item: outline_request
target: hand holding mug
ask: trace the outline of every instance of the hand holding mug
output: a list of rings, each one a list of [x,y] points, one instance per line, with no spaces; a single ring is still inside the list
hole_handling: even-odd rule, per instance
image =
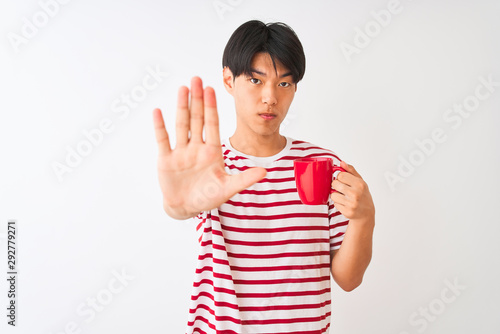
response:
[[[335,172],[340,171],[346,172],[346,170],[339,166],[333,166],[333,158],[322,157],[324,158],[301,158],[294,160],[294,170],[297,189],[299,196],[303,204],[314,205],[327,204],[330,194],[336,191],[331,188],[332,179]]]

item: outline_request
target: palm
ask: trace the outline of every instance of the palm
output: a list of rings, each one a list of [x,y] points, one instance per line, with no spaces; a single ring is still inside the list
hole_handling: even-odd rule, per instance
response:
[[[168,156],[159,156],[158,161],[158,175],[165,202],[177,207],[184,206],[188,211],[193,212],[196,210],[209,210],[223,203],[225,197],[222,191],[225,178],[224,164],[220,147],[204,144],[194,144],[189,147],[179,148],[175,150]]]
[[[236,175],[228,175],[224,169],[224,162],[221,150],[215,94],[212,88],[208,87],[203,91],[201,79],[197,77],[192,79],[191,100],[191,105],[189,109],[188,100],[189,91],[186,86],[179,89],[176,125],[176,146],[173,151],[170,147],[169,138],[159,109],[154,110],[154,121],[156,137],[159,149],[158,166],[158,177],[164,200],[164,206],[173,210],[168,213],[176,218],[184,218],[195,215],[201,211],[216,208],[238,192],[257,182],[265,176],[265,168],[252,168]],[[203,127],[205,127],[206,140],[203,140]]]

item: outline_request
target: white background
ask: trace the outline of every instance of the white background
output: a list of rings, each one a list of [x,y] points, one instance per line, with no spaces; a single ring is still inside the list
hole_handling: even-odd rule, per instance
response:
[[[368,183],[377,208],[373,258],[362,285],[348,294],[333,284],[332,329],[333,334],[500,333],[498,190],[500,85],[458,126],[442,118],[453,105],[472,101],[481,76],[500,83],[499,1],[460,1],[400,0],[399,11],[380,32],[373,30],[370,44],[347,58],[340,49],[343,42],[354,46],[358,30],[376,26],[372,13],[388,9],[388,1],[190,1],[74,1],[59,5],[58,11],[44,23],[41,5],[36,1],[2,1],[0,7],[0,221],[1,277],[6,277],[6,231],[9,218],[18,221],[18,303],[16,328],[7,325],[7,281],[0,280],[1,333],[22,333],[70,333],[184,333],[197,249],[194,222],[174,221],[163,212],[156,172],[156,149],[151,112],[157,106],[163,110],[169,132],[173,135],[177,89],[196,74],[217,91],[222,137],[232,136],[235,126],[233,98],[223,89],[221,59],[225,44],[234,30],[249,19],[287,22],[303,42],[307,60],[306,71],[281,133],[327,147],[354,166]],[[69,151],[87,139],[82,133],[96,128],[103,119],[110,119],[114,128],[60,181],[53,169],[54,162],[64,164]],[[113,112],[112,102],[141,85],[149,67],[170,73],[126,116]],[[33,23],[34,15],[43,24],[34,35],[15,47],[11,40],[14,33],[21,37],[25,19]],[[427,139],[439,127],[447,138],[427,154],[422,153],[415,141]],[[397,172],[402,159],[416,161],[414,169],[391,188],[385,175]],[[119,288],[112,271],[124,271],[130,278],[117,294],[109,292],[109,283]],[[91,320],[89,301],[97,296],[105,303]],[[214,5],[223,3],[231,8],[218,12]],[[457,284],[461,287],[454,293],[446,284]]]

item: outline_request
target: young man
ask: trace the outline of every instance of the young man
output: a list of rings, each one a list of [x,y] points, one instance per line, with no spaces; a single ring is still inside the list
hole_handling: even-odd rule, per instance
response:
[[[368,186],[353,167],[340,160],[334,152],[309,143],[281,135],[279,131],[305,70],[305,58],[301,43],[291,28],[282,23],[265,24],[259,21],[249,21],[240,26],[229,39],[223,55],[223,80],[225,88],[234,98],[238,124],[232,137],[220,141],[215,93],[209,86],[203,89],[201,79],[195,76],[191,82],[191,100],[188,104],[189,89],[183,86],[179,88],[176,124],[176,147],[172,151],[160,109],[155,109],[153,114],[156,137],[159,148],[158,173],[166,213],[176,219],[196,218],[200,235],[200,248],[186,333],[328,333],[331,318],[330,274],[342,289],[350,291],[359,286],[371,258],[375,210]],[[294,179],[293,160],[298,157],[329,157],[348,172],[341,172],[331,184],[333,191],[327,205],[303,205],[299,199]]]

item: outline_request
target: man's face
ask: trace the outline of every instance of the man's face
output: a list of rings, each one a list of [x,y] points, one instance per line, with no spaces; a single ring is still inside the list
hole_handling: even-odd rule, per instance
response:
[[[231,72],[227,66],[224,70],[224,83],[229,93],[234,97],[237,116],[237,131],[243,132],[244,136],[267,136],[279,134],[279,126],[284,119],[287,113],[296,91],[296,84],[293,82],[291,73],[277,61],[275,70],[270,56],[266,53],[258,53],[254,55],[251,63],[252,75],[248,76],[244,74],[240,75],[233,81],[233,77]]]

